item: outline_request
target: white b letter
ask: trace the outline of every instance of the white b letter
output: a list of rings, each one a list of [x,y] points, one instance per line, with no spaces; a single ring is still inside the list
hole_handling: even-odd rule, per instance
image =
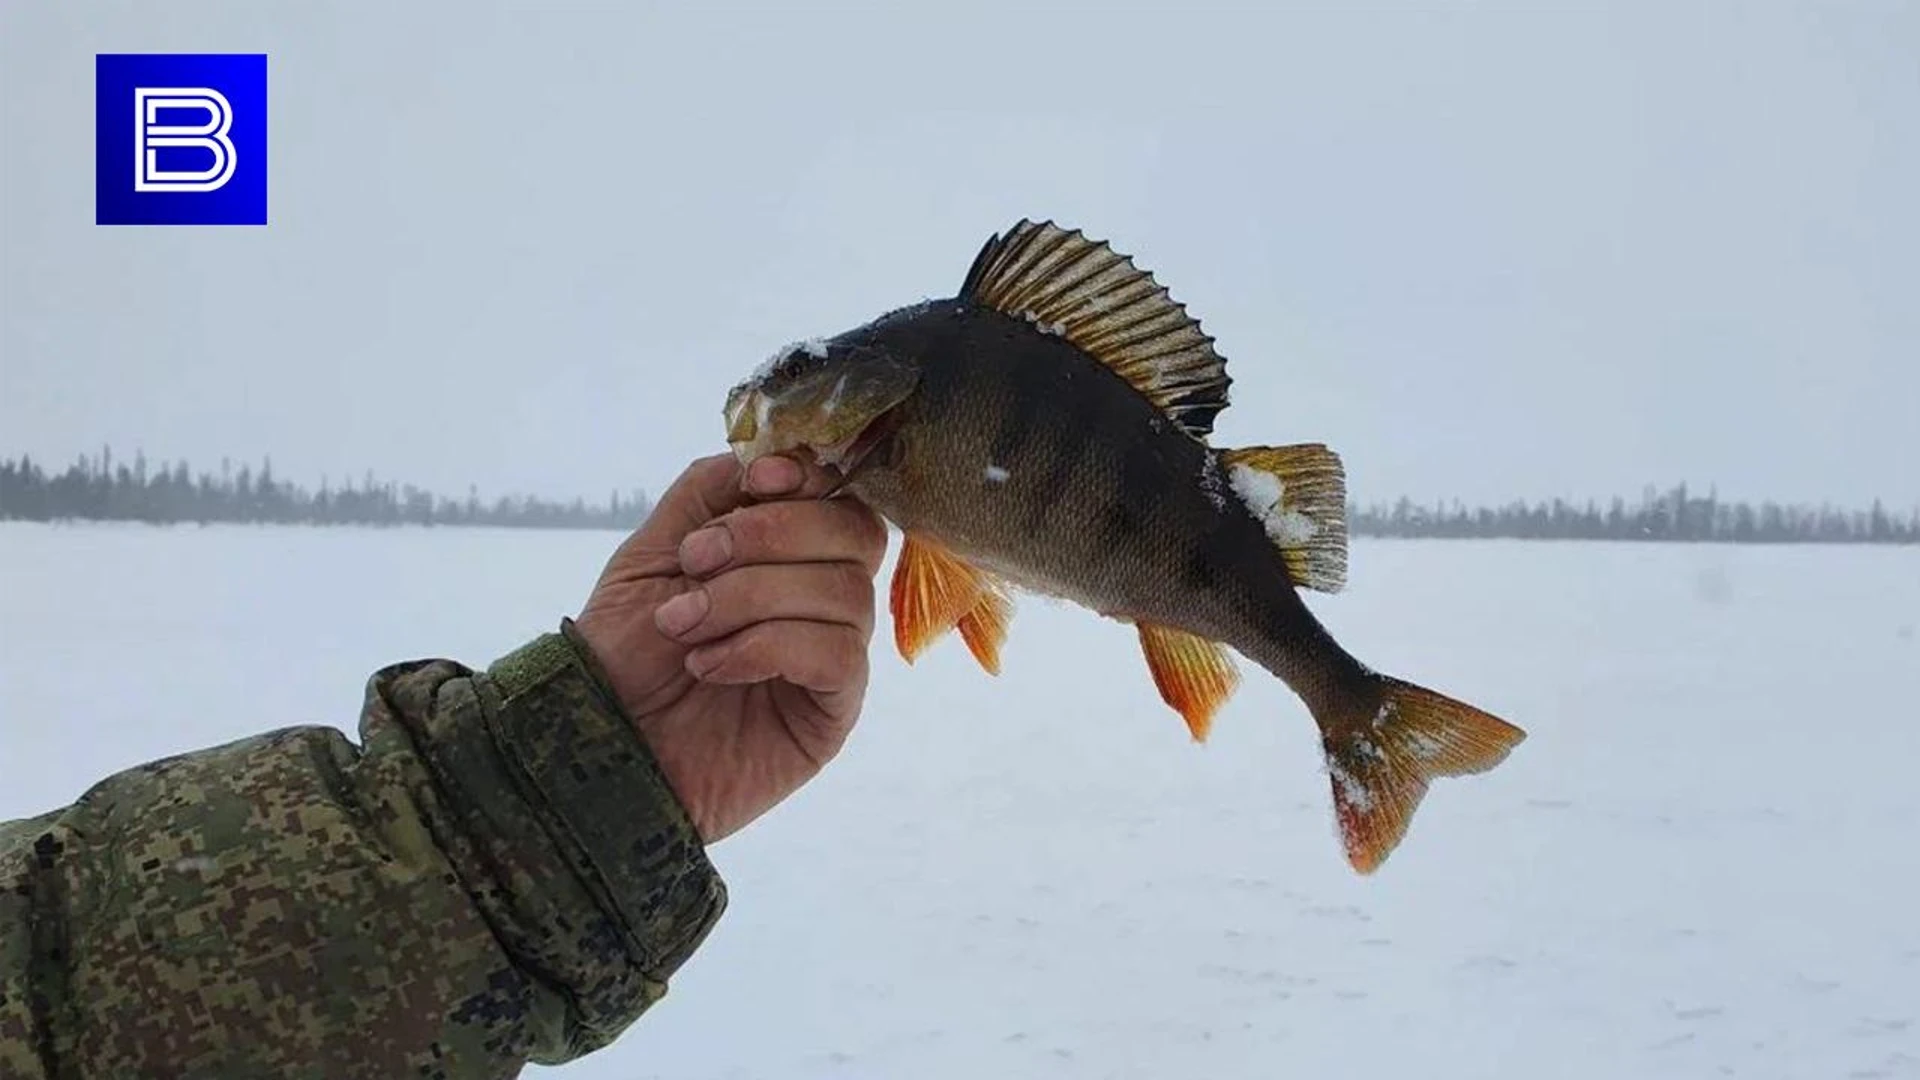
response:
[[[145,192],[210,192],[223,187],[232,177],[238,160],[235,148],[228,135],[234,117],[231,105],[219,91],[209,88],[135,88],[135,190]],[[213,153],[213,165],[202,171],[160,170],[157,148],[198,147]],[[160,109],[199,109],[207,114],[205,125],[162,125],[157,122]]]

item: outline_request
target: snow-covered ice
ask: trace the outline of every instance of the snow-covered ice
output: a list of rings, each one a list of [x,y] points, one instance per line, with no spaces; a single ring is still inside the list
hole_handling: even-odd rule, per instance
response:
[[[1356,541],[1349,592],[1308,599],[1344,643],[1369,664],[1471,700],[1527,727],[1532,736],[1493,774],[1437,784],[1401,848],[1375,877],[1356,878],[1341,859],[1313,727],[1298,700],[1253,668],[1201,747],[1155,695],[1131,630],[1059,604],[1024,598],[996,680],[952,640],[908,668],[876,637],[874,685],[861,729],[824,779],[713,854],[732,887],[732,910],[662,1003],[615,1046],[554,1074],[580,1078],[834,1078],[1420,1076],[1424,1078],[1894,1077],[1920,1074],[1920,726],[1911,688],[1920,670],[1920,556],[1906,550]],[[351,729],[368,673],[395,659],[441,654],[480,664],[576,609],[617,538],[611,533],[0,525],[0,817],[45,811],[118,767],[278,726],[319,721]]]

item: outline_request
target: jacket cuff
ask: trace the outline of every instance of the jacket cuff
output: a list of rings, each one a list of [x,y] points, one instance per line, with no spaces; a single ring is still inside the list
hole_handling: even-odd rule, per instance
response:
[[[727,897],[724,884],[708,859],[695,826],[569,618],[559,632],[541,636],[495,662],[488,671],[482,698],[495,742],[520,774],[524,790],[543,804],[555,828],[571,838],[576,872],[611,914],[638,969],[661,984],[689,958],[724,913]]]

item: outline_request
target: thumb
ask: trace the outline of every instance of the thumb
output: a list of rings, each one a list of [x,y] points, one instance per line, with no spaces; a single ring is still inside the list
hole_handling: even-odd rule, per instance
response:
[[[750,502],[746,472],[733,454],[723,453],[699,459],[691,463],[669,487],[635,535],[648,540],[648,546],[676,546],[681,538],[715,518]],[[764,479],[765,468],[756,471],[756,479]]]

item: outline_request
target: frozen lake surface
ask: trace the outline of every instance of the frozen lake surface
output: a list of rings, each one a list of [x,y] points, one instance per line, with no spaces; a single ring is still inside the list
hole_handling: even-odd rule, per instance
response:
[[[997,680],[948,640],[910,670],[878,638],[874,686],[860,731],[824,779],[713,854],[732,888],[733,908],[663,1002],[614,1047],[552,1074],[578,1078],[1388,1077],[1920,1077],[1920,551],[1359,540],[1348,594],[1309,600],[1351,651],[1378,668],[1469,699],[1528,728],[1532,737],[1494,774],[1437,785],[1403,846],[1376,877],[1356,878],[1341,859],[1313,728],[1297,699],[1252,666],[1204,748],[1156,698],[1130,629],[1025,597]],[[353,730],[367,674],[398,658],[446,655],[478,666],[576,610],[617,537],[610,533],[0,525],[0,819],[63,805],[113,769],[275,727],[318,722]]]

